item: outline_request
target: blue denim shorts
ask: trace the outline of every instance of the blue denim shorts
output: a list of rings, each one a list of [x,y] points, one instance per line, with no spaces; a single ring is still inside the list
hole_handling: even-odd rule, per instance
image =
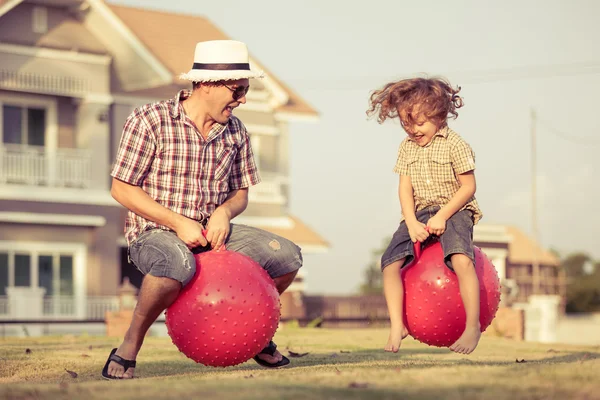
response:
[[[190,250],[182,240],[174,232],[160,229],[154,229],[143,232],[129,247],[129,259],[144,275],[149,274],[159,277],[167,277],[181,282],[184,286],[191,281],[196,271],[195,254],[210,250],[210,246]],[[239,252],[251,258],[261,265],[272,278],[276,278],[297,270],[302,266],[303,261],[300,247],[288,240],[279,236],[257,228],[238,224],[231,224],[230,233],[225,243],[227,250]]]
[[[439,239],[444,253],[444,260],[447,266],[452,270],[451,259],[452,254],[466,254],[474,263],[473,242],[473,220],[471,211],[463,210],[454,214],[446,223],[446,229]],[[402,267],[408,265],[414,258],[414,244],[411,239],[405,221],[402,221],[393,236],[391,241],[381,259],[381,268],[382,270],[390,264],[399,260],[405,259]],[[439,211],[440,207],[429,207],[416,213],[417,220],[425,224],[431,218]]]

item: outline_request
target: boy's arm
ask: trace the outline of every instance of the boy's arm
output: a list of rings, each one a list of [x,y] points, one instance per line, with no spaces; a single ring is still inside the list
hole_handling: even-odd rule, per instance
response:
[[[463,174],[459,174],[457,177],[461,186],[459,189],[447,204],[439,210],[437,214],[447,220],[472,199],[476,191],[476,181],[474,171],[469,171]]]
[[[416,220],[416,216],[414,208],[414,193],[410,176],[406,175],[399,175],[399,183],[398,192],[403,216],[407,224],[409,223],[413,224]]]
[[[474,171],[472,170],[462,174],[458,174],[457,177],[461,186],[449,202],[440,209],[427,223],[430,233],[440,236],[445,230],[446,221],[472,199],[476,191],[476,183]]]
[[[413,242],[417,241],[422,242],[430,235],[425,229],[425,225],[417,220],[415,210],[414,193],[410,176],[401,174],[399,184],[399,195],[402,211],[409,234]]]
[[[452,147],[450,151],[450,156],[453,169],[461,186],[447,204],[442,207],[435,216],[428,221],[427,225],[430,232],[439,236],[445,231],[446,225],[446,221],[450,218],[457,212],[464,207],[465,204],[473,198],[476,190],[476,184],[474,171],[475,169],[475,155],[472,149],[466,141],[459,139]]]

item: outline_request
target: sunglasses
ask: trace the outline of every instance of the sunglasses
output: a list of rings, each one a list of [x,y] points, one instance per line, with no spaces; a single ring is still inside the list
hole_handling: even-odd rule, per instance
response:
[[[234,101],[236,101],[241,98],[245,96],[248,93],[250,86],[238,86],[234,88],[230,87],[224,84],[222,85],[231,91],[232,91],[232,96]]]

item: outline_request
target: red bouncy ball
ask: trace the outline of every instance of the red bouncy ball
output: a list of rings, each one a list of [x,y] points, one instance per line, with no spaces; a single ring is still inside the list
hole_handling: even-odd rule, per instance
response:
[[[401,270],[401,276],[405,290],[404,307],[404,317],[405,325],[411,336],[417,340],[427,344],[439,347],[446,347],[452,345],[462,334],[466,325],[466,315],[459,289],[458,279],[455,273],[448,268],[444,262],[443,250],[440,243],[437,241],[424,249],[419,256],[419,243],[415,247],[415,261]],[[500,282],[496,269],[488,258],[478,247],[474,247],[475,263],[475,268],[480,287],[480,321],[482,333],[490,325],[498,309],[500,300]]]
[[[223,250],[205,252],[195,256],[197,268],[196,273],[191,282],[185,287],[166,313],[166,324],[169,334],[177,348],[189,358],[204,365],[225,367],[240,364],[255,356],[270,342],[278,327],[280,316],[280,305],[279,296],[273,280],[260,265],[250,258],[237,252]]]

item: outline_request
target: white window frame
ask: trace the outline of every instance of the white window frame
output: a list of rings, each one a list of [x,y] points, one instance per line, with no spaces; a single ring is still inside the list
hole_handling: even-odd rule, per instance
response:
[[[87,273],[86,269],[87,259],[87,248],[84,244],[76,243],[47,242],[0,241],[0,253],[9,253],[8,287],[14,287],[14,254],[28,254],[31,258],[31,280],[30,287],[34,288],[38,287],[39,273],[38,259],[39,255],[46,255],[59,253],[66,255],[72,255],[73,259],[73,295],[76,309],[75,313],[76,317],[83,319],[86,315],[87,305]]]
[[[249,133],[251,145],[254,157],[254,160],[258,171],[260,172],[260,144],[261,140],[260,139],[260,135],[256,134]]]
[[[48,32],[48,9],[43,6],[35,6],[32,11],[32,31],[35,33],[42,34]]]

